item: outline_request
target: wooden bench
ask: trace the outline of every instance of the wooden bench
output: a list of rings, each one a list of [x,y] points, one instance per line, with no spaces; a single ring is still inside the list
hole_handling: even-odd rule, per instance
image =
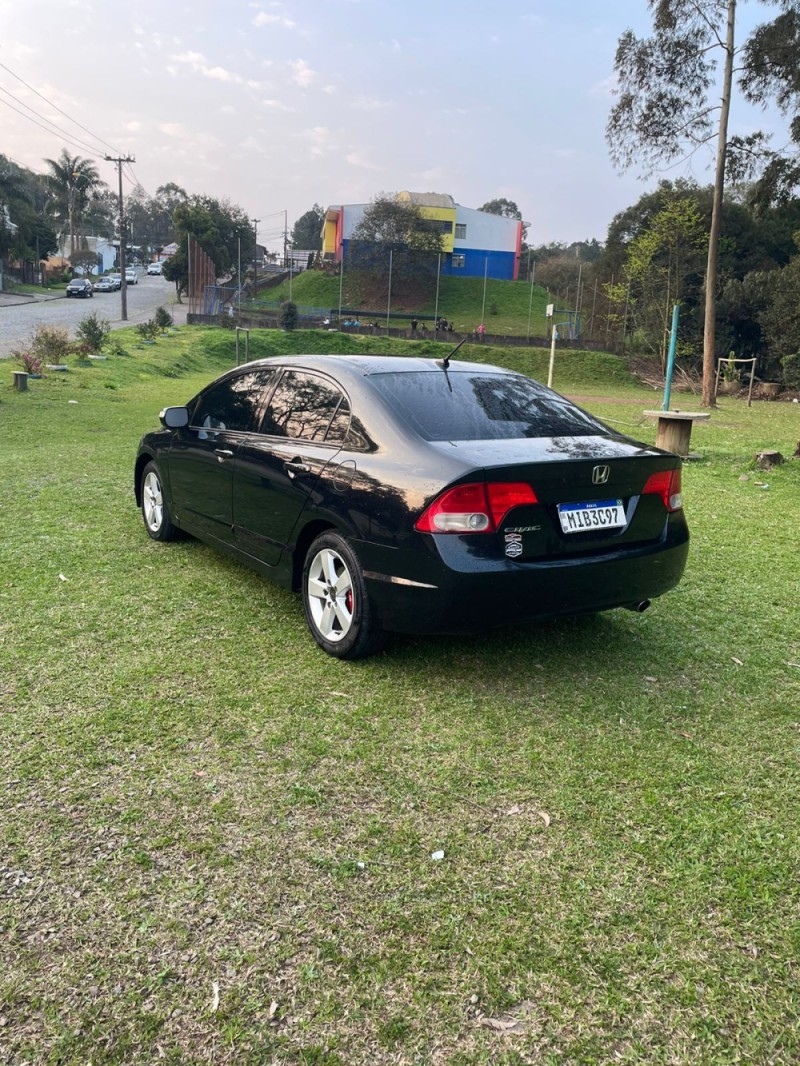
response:
[[[704,412],[656,411],[648,410],[643,413],[649,417],[654,417],[658,419],[656,442],[656,446],[685,458],[689,455],[689,446],[693,421],[702,421],[710,419],[710,413]]]

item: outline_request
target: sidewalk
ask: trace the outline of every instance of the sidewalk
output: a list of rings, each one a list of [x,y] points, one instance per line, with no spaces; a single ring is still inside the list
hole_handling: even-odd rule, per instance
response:
[[[0,292],[0,309],[4,307],[21,305],[40,302],[48,302],[54,300],[65,298],[65,292],[60,292],[57,294],[35,294],[4,292]]]

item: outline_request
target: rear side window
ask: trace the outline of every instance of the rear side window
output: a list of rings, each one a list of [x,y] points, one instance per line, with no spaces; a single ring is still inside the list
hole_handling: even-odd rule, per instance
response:
[[[340,407],[346,400],[342,392],[329,380],[312,373],[290,370],[284,373],[269,402],[260,431],[267,435],[322,442],[326,440],[328,432]],[[341,441],[343,420],[338,422],[331,439]]]
[[[571,436],[608,435],[609,431],[602,423],[536,382],[520,376],[442,370],[442,373],[426,372],[370,375],[369,381],[399,417],[420,436],[427,440],[482,440]]]
[[[255,430],[264,399],[275,379],[276,370],[259,370],[244,373],[215,384],[203,393],[198,399],[191,417],[191,427],[201,431],[220,430],[251,432]]]

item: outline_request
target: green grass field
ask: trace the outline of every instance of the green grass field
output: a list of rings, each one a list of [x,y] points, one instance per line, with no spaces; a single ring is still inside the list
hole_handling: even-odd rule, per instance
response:
[[[800,405],[726,400],[692,436],[702,459],[685,465],[684,497],[694,542],[683,584],[641,616],[622,611],[465,638],[397,638],[384,655],[356,664],[339,663],[319,652],[305,630],[299,600],[193,540],[162,546],[147,539],[133,501],[131,473],[137,442],[163,405],[183,402],[234,359],[231,333],[185,327],[145,348],[121,331],[128,354],[11,390],[11,364],[0,365],[2,539],[0,543],[0,1063],[58,1066],[147,1063],[516,1066],[528,1063],[793,1064],[800,1060],[798,824],[800,719],[800,459],[764,473],[754,469],[754,453],[770,447],[790,456],[800,440]],[[636,437],[652,442],[655,428],[641,412],[657,404],[613,356],[566,352],[556,363],[556,386]],[[254,354],[323,349],[435,352],[434,347],[318,333],[252,334]],[[461,353],[543,375],[548,353],[468,347]]]
[[[487,283],[485,321],[487,334],[527,337],[530,310],[530,335],[534,337],[546,336],[548,323],[545,314],[547,295],[545,289],[534,285],[531,301],[531,286],[527,283],[489,279]],[[438,312],[452,322],[457,333],[473,332],[480,321],[483,308],[483,278],[465,278],[441,277]],[[339,278],[314,270],[299,274],[292,282],[292,298],[296,303],[330,310],[339,307]],[[280,301],[289,299],[289,281],[277,287],[260,292],[259,304],[277,305]],[[393,311],[433,315],[436,309],[435,296],[422,306],[405,305],[402,301],[393,301]],[[343,306],[351,309],[363,306],[349,284],[346,272],[343,281]],[[391,319],[391,326],[408,327],[408,319]],[[385,322],[385,311],[377,317],[382,326]],[[370,307],[373,313],[381,308]]]

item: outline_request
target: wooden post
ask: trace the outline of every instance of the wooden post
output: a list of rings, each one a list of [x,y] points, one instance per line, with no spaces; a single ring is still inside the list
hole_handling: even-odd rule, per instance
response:
[[[646,411],[643,413],[649,417],[654,417],[658,419],[656,440],[656,447],[672,452],[684,458],[688,456],[693,421],[701,421],[706,420],[711,416],[706,412]]]

